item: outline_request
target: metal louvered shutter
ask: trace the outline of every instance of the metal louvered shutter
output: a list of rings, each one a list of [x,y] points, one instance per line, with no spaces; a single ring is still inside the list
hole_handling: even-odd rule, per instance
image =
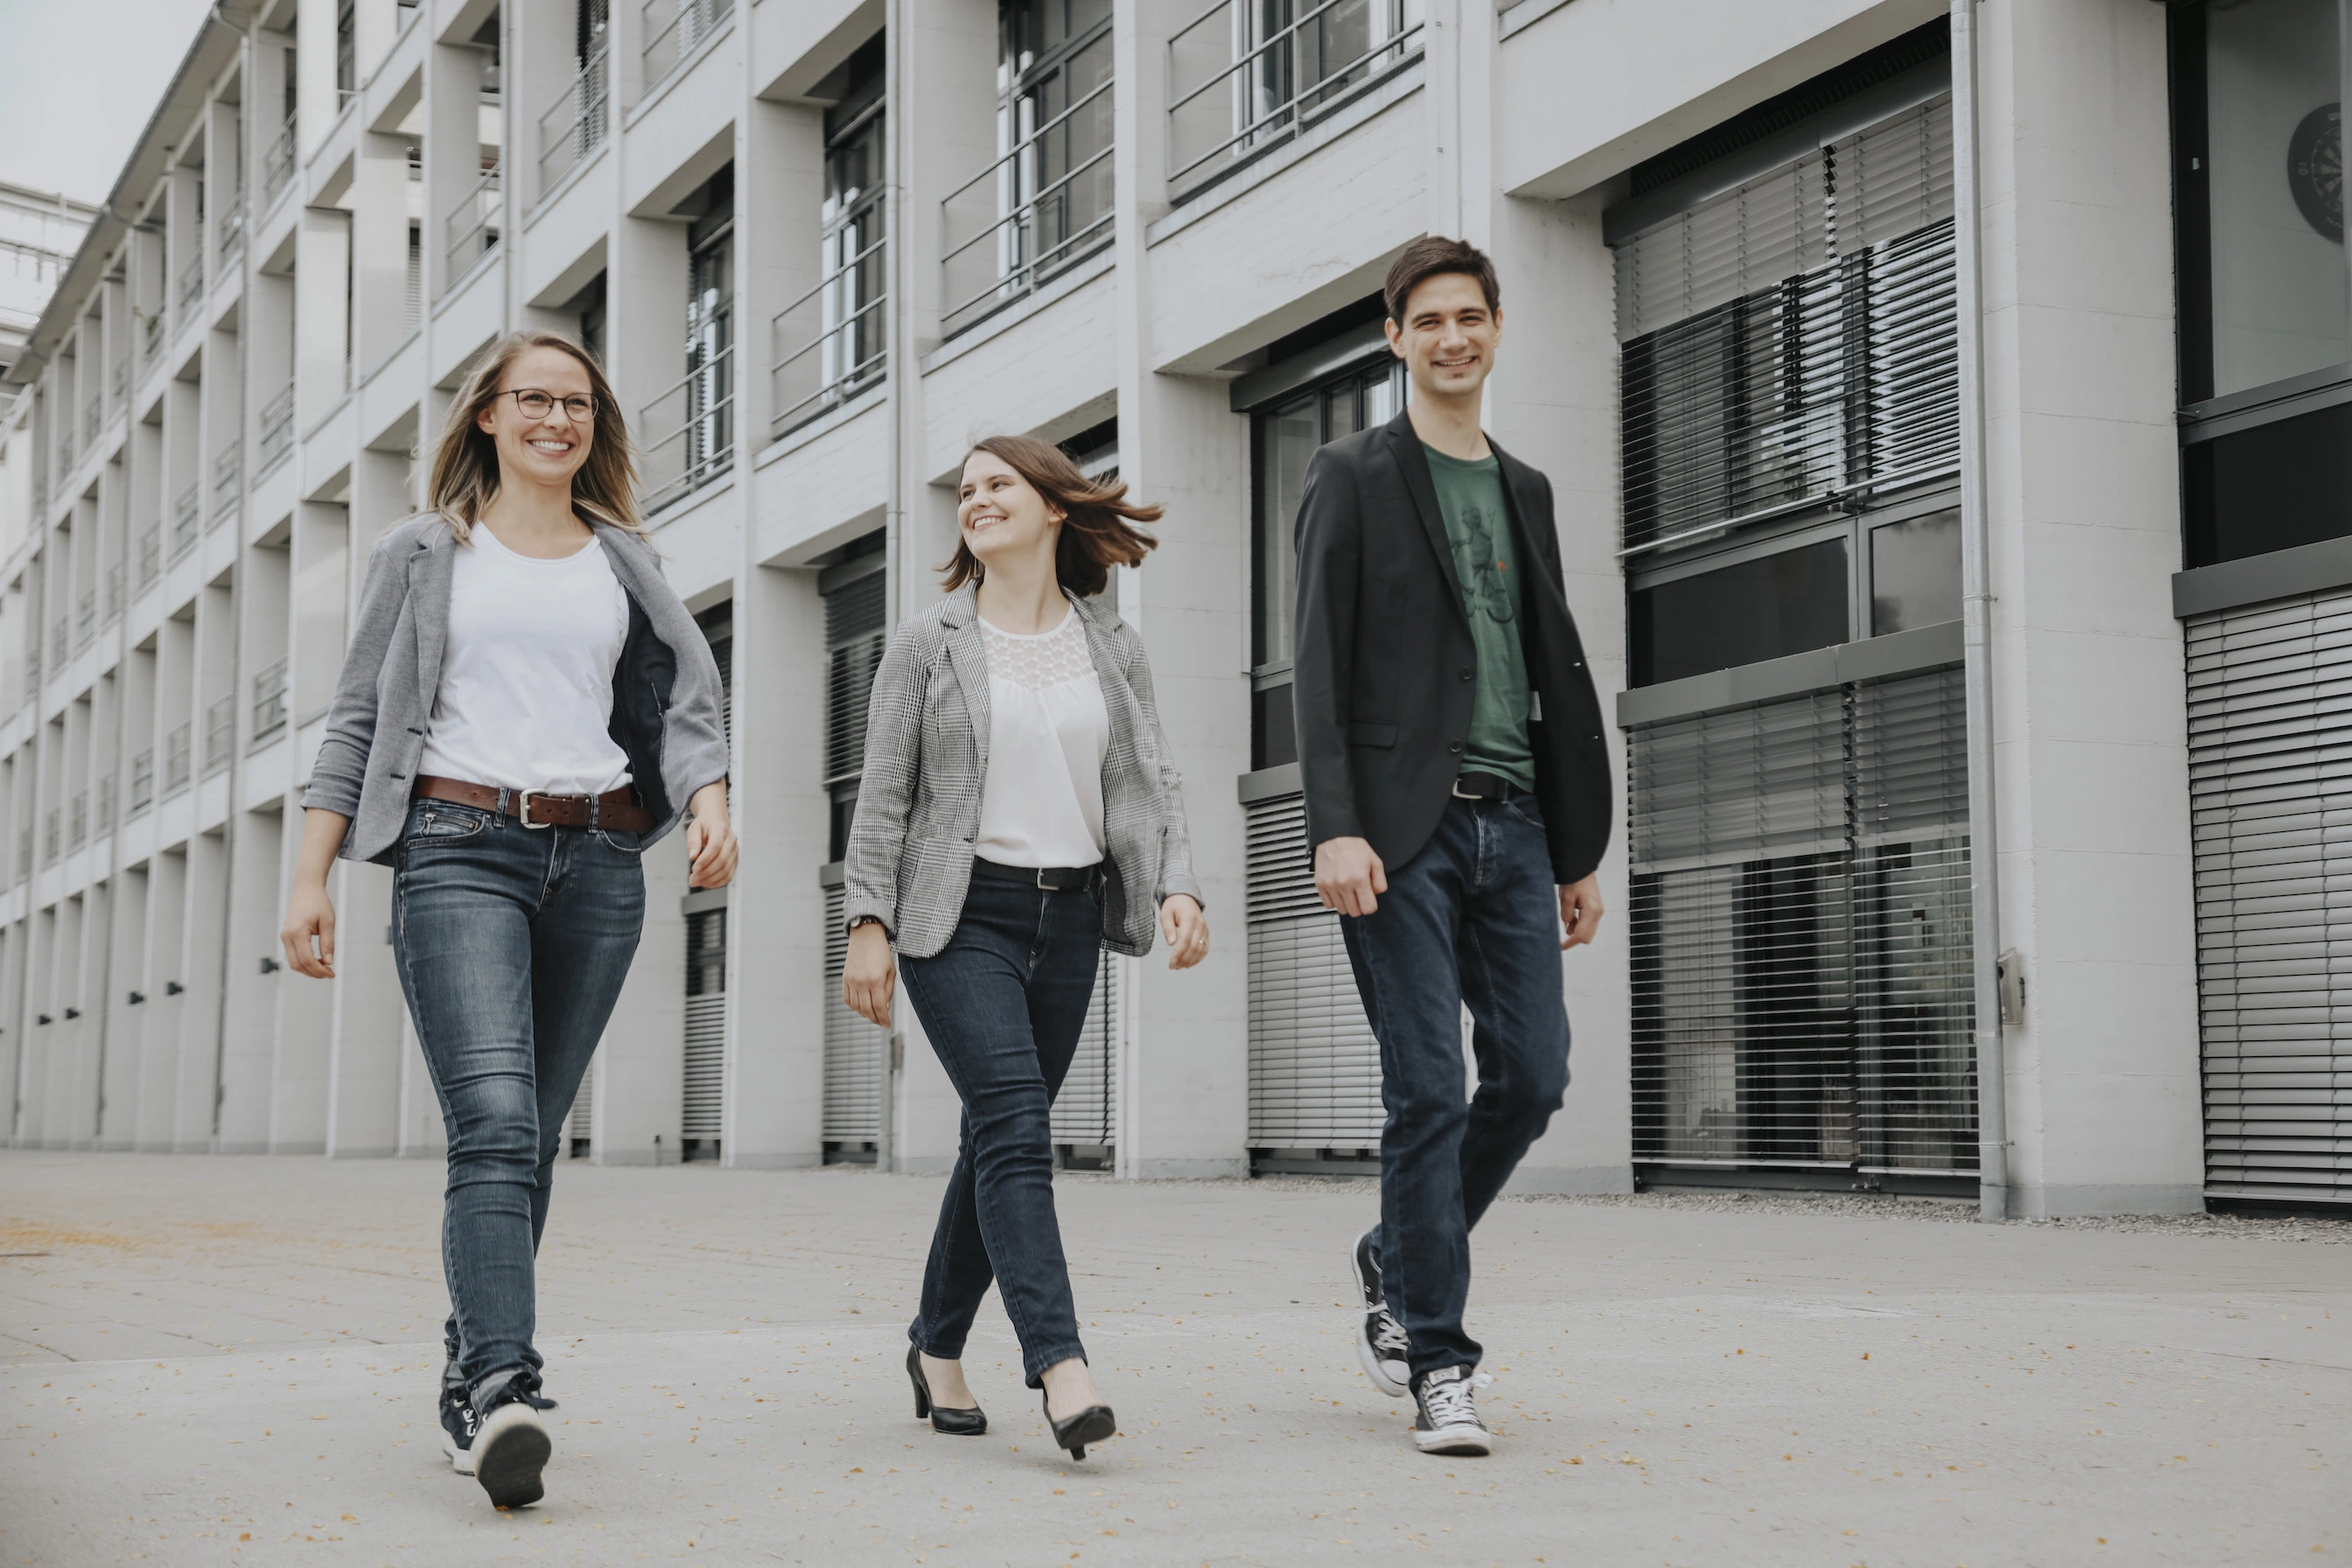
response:
[[[1305,826],[1302,795],[1256,802],[1247,807],[1246,852],[1249,990],[1249,1143],[1253,1148],[1377,1151],[1384,1123],[1379,1049],[1361,1005],[1336,915],[1323,909],[1315,891]]]
[[[828,784],[854,778],[862,769],[870,689],[886,645],[887,574],[877,571],[824,596],[828,665],[825,777]]]
[[[585,1153],[592,1144],[593,1121],[593,1097],[596,1064],[593,1056],[582,1077],[568,1119],[566,1136],[571,1145],[570,1153]]]
[[[1667,1164],[1962,1173],[1975,1166],[1964,720],[1959,671],[1945,669],[1648,726],[1629,736],[1629,827],[1632,864],[1634,1158]]]
[[[1122,973],[1119,955],[1105,951],[1100,956],[1094,994],[1070,1067],[1051,1110],[1052,1141],[1057,1144],[1108,1147],[1115,1142],[1118,1050],[1121,1037]]]
[[[850,1010],[841,998],[848,941],[845,928],[845,891],[836,880],[825,888],[826,937],[824,952],[824,1045],[822,1138],[825,1142],[871,1146],[880,1136],[888,1035]]]
[[[2336,590],[2195,617],[2187,622],[2189,717],[2208,1192],[2219,1196],[2352,1202],[2352,957],[2336,939],[2336,916],[2352,916],[2352,861],[2337,856],[2352,840],[2352,591]]]
[[[688,1145],[715,1144],[721,1135],[724,1083],[726,949],[727,910],[723,907],[689,913],[686,918],[687,940],[682,1136]]]
[[[1958,458],[1957,308],[1948,95],[1826,146],[1626,238],[1616,247],[1624,488],[1623,546],[1630,554],[1861,491],[1956,471]]]

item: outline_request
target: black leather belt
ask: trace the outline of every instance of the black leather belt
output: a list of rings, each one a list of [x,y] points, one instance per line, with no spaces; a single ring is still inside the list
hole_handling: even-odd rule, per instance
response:
[[[1078,868],[1028,868],[1009,866],[975,857],[972,868],[975,875],[1028,885],[1045,890],[1083,890],[1091,889],[1103,877],[1101,865]]]
[[[1465,771],[1459,774],[1452,791],[1455,797],[1480,800],[1503,801],[1531,793],[1499,776],[1478,771]]]

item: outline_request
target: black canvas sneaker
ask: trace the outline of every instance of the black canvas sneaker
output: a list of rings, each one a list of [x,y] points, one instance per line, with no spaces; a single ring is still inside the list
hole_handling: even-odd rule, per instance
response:
[[[496,1508],[508,1509],[536,1502],[545,1495],[541,1475],[551,1453],[551,1437],[538,1412],[554,1407],[554,1402],[509,1382],[498,1394],[490,1409],[482,1416],[470,1448],[474,1474]]]
[[[1433,1454],[1486,1456],[1491,1451],[1491,1435],[1480,1419],[1475,1406],[1475,1388],[1491,1384],[1491,1377],[1459,1364],[1433,1371],[1423,1379],[1417,1392],[1417,1415],[1412,1432],[1420,1451]]]
[[[471,1449],[479,1426],[464,1384],[444,1383],[440,1394],[439,1416],[443,1433],[441,1449],[449,1459],[456,1474],[469,1476],[476,1474]]]
[[[1361,1307],[1352,1336],[1360,1365],[1372,1385],[1391,1397],[1403,1398],[1409,1394],[1408,1338],[1401,1324],[1386,1307],[1381,1267],[1368,1230],[1357,1239],[1352,1251],[1351,1261]]]

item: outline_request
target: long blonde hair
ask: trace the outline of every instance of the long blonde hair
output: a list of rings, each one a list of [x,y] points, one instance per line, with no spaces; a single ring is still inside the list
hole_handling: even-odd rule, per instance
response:
[[[589,455],[572,480],[574,508],[587,518],[644,537],[646,530],[637,503],[635,454],[617,400],[595,359],[579,343],[559,333],[520,330],[493,343],[450,405],[434,455],[429,476],[428,508],[442,514],[459,544],[468,543],[470,528],[499,490],[499,467],[494,438],[478,426],[477,416],[498,398],[506,374],[517,359],[533,348],[555,349],[571,356],[585,369],[598,405]]]

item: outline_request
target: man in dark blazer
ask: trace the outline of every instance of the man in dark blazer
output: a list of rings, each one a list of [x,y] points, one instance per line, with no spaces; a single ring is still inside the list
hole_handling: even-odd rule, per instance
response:
[[[1416,1399],[1415,1441],[1425,1452],[1486,1454],[1492,1440],[1474,1407],[1480,1347],[1462,1327],[1469,1279],[1468,1234],[1564,1099],[1569,1037],[1559,952],[1591,942],[1602,914],[1595,873],[1611,829],[1612,787],[1601,710],[1565,595],[1549,480],[1492,445],[1481,429],[1482,394],[1500,335],[1499,291],[1491,260],[1467,243],[1432,237],[1407,248],[1386,279],[1387,334],[1412,383],[1408,409],[1388,424],[1323,446],[1309,463],[1299,516],[1294,701],[1307,827],[1321,901],[1339,912],[1360,994],[1381,1048],[1384,1107],[1381,1224],[1356,1242],[1360,1361],[1377,1387]],[[1458,1017],[1465,1003],[1474,1021],[1478,1088],[1465,1105]]]

